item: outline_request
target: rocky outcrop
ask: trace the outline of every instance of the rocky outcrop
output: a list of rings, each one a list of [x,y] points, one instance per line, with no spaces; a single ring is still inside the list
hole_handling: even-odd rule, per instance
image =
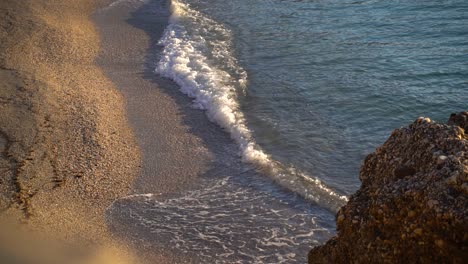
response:
[[[460,127],[466,131],[464,132],[468,131],[468,111],[466,111],[458,114],[454,113],[452,113],[448,121],[448,125],[455,125]]]
[[[360,172],[361,187],[340,210],[337,214],[337,235],[324,245],[311,250],[309,254],[309,263],[463,263],[468,260],[468,137],[466,133],[468,112],[451,115],[448,125],[436,123],[427,118],[420,118],[408,127],[396,129],[387,141],[373,153],[367,156]]]

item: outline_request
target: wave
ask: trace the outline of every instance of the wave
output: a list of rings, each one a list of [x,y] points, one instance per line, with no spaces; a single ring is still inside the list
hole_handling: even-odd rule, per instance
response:
[[[172,12],[169,23],[159,43],[164,47],[156,69],[157,73],[176,82],[182,92],[192,98],[194,107],[205,111],[210,121],[215,122],[228,132],[239,147],[242,160],[253,165],[263,173],[269,175],[280,185],[320,205],[336,211],[347,201],[347,197],[335,192],[324,184],[320,180],[274,160],[257,145],[247,125],[245,117],[239,106],[239,98],[245,95],[248,80],[246,71],[240,66],[232,51],[232,33],[229,29],[200,12],[181,0],[172,0],[171,5]]]
[[[132,195],[115,201],[107,211],[109,225],[119,230],[125,229],[125,235],[135,237],[139,240],[145,240],[151,245],[161,245],[177,251],[179,255],[186,255],[195,263],[307,263],[306,254],[310,247],[322,244],[334,234],[329,223],[333,223],[333,215],[324,209],[309,205],[291,206],[289,202],[295,202],[281,195],[273,197],[266,191],[260,191],[237,184],[230,177],[214,181],[210,179],[202,189],[185,192],[183,196],[166,197],[158,194],[148,194]],[[127,227],[120,228],[122,224]]]
[[[101,11],[105,11],[116,7],[124,4],[128,4],[133,5],[137,3],[145,3],[149,1],[150,0],[115,0],[111,2],[106,6],[99,10]]]

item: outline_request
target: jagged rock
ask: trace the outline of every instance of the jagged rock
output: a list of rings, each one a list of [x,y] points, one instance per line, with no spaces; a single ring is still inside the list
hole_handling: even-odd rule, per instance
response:
[[[462,128],[466,131],[468,130],[468,111],[464,111],[466,112],[460,112],[459,114],[453,113],[451,115],[448,121],[449,126],[450,125],[454,125],[458,126]]]
[[[337,214],[337,235],[324,245],[311,250],[309,254],[309,263],[466,263],[468,256],[468,138],[466,133],[468,112],[450,116],[449,125],[438,124],[427,118],[420,118],[408,127],[395,130],[387,141],[373,153],[367,156],[360,172],[361,187],[340,210]]]

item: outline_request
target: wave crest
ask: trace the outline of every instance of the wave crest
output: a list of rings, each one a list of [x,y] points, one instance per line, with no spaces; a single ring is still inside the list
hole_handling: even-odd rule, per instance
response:
[[[247,84],[247,73],[239,64],[232,52],[232,35],[229,29],[198,11],[190,8],[188,4],[178,0],[172,0],[171,5],[172,13],[169,24],[159,44],[164,46],[156,71],[162,76],[173,80],[179,85],[182,92],[192,98],[194,107],[205,111],[210,121],[214,122],[230,133],[232,139],[239,143],[240,153],[243,161],[252,164],[283,186],[310,200],[335,211],[347,201],[347,197],[336,193],[317,179],[275,161],[258,146],[246,124],[245,116],[240,109],[239,97],[244,95]]]

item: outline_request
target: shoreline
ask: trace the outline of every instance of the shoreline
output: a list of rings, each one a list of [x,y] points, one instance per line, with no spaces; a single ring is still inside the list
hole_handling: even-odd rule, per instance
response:
[[[0,162],[5,178],[0,190],[1,220],[26,229],[23,249],[36,246],[28,241],[47,239],[52,244],[63,240],[77,249],[88,249],[91,255],[125,255],[119,261],[126,263],[126,258],[152,263],[189,263],[191,257],[175,255],[167,248],[149,243],[134,244],[133,238],[121,231],[115,230],[106,212],[114,201],[134,194],[149,193],[175,195],[199,187],[201,177],[230,176],[256,173],[246,170],[237,154],[238,147],[223,130],[209,121],[204,112],[192,108],[192,100],[180,92],[176,84],[155,74],[154,67],[160,48],[157,43],[168,22],[169,10],[165,1],[152,1],[135,6],[104,0],[97,3],[90,0],[77,2],[70,0],[54,3],[44,0],[30,0],[19,3],[10,0],[0,3],[0,11],[6,19],[0,20],[0,49],[0,74],[5,81],[0,92]],[[4,227],[0,231],[0,252],[18,257],[22,255],[21,248],[10,251],[11,236],[23,237],[21,229],[11,235]],[[59,258],[66,252],[58,245],[44,251]],[[117,258],[113,256],[100,263],[114,262]],[[150,12],[148,6],[160,5]],[[127,43],[130,35],[132,43]]]
[[[151,11],[158,10],[158,14],[148,12],[144,5],[135,6],[118,3],[101,9],[94,13],[92,18],[96,25],[101,38],[101,47],[96,62],[103,71],[107,78],[113,82],[126,101],[125,110],[142,154],[141,170],[133,186],[133,193],[145,193],[158,192],[169,193],[181,191],[195,184],[199,175],[206,171],[212,157],[204,147],[199,137],[191,133],[190,128],[185,122],[184,117],[185,113],[179,103],[166,93],[166,89],[171,89],[178,93],[178,89],[174,84],[160,79],[152,70],[151,63],[156,63],[157,49],[153,50],[155,38],[159,38],[167,24],[169,10],[165,7],[164,1],[153,1],[147,4],[152,5]],[[198,119],[205,118],[201,111]],[[190,104],[190,100],[185,98],[180,99],[186,99],[185,104]]]
[[[208,119],[204,111],[194,109],[192,99],[183,94],[175,82],[158,76],[155,71],[162,47],[157,44],[170,18],[167,0],[92,1],[5,0],[0,5],[0,100],[0,254],[6,263],[67,263],[191,263],[239,255],[262,259],[270,255],[257,256],[261,247],[248,247],[255,252],[237,251],[244,241],[264,240],[262,250],[295,258],[304,243],[290,237],[307,238],[312,232],[318,240],[327,237],[335,226],[331,224],[328,210],[324,215],[312,213],[324,209],[282,191],[280,187],[240,160],[238,146],[223,129]],[[367,157],[361,171],[362,187],[339,212],[336,219],[338,235],[324,245],[315,247],[309,254],[309,263],[347,262],[352,259],[365,263],[374,260],[432,259],[432,253],[442,261],[448,258],[461,261],[466,258],[463,233],[466,213],[463,209],[467,189],[466,150],[467,111],[450,117],[449,125],[438,124],[421,117],[408,127],[395,130],[387,142]],[[227,236],[221,226],[214,226],[216,235],[209,247],[189,243],[209,236],[213,217],[228,226]],[[157,201],[168,197],[174,201],[166,207]],[[297,233],[286,232],[281,238],[276,231],[291,228]],[[189,246],[174,245],[173,236]],[[232,249],[232,253],[223,252],[226,241]],[[291,225],[285,225],[284,219],[296,218]],[[298,230],[295,226],[304,226],[308,230]],[[203,209],[220,207],[221,211]],[[238,223],[237,230],[228,229]],[[190,195],[207,190],[199,196]],[[270,199],[276,195],[284,200]]]
[[[219,180],[224,180],[254,189],[255,183],[240,183],[246,179],[257,179],[278,192],[282,190],[270,178],[260,174],[248,164],[243,163],[239,155],[239,147],[219,125],[210,121],[204,111],[193,108],[193,99],[182,93],[179,86],[174,82],[158,75],[155,70],[162,47],[157,44],[169,20],[169,8],[166,1],[152,0],[144,3],[128,2],[104,8],[94,14],[93,19],[97,24],[102,40],[101,51],[97,63],[126,99],[126,111],[142,153],[141,171],[135,182],[133,191],[137,196],[183,198],[185,194],[202,190]],[[130,196],[116,201],[116,207],[109,208],[108,224],[115,235],[134,246],[140,252],[152,252],[168,259],[165,263],[188,263],[197,262],[199,252],[189,252],[175,251],[169,237],[165,241],[158,240],[158,236],[149,231],[138,227],[132,219],[125,217],[127,210],[119,211],[123,207],[133,209]],[[171,216],[161,216],[165,212],[160,212],[161,221],[171,221]],[[280,202],[273,202],[273,206],[284,207]],[[161,222],[161,227],[168,223]],[[265,197],[265,201],[273,201]]]

